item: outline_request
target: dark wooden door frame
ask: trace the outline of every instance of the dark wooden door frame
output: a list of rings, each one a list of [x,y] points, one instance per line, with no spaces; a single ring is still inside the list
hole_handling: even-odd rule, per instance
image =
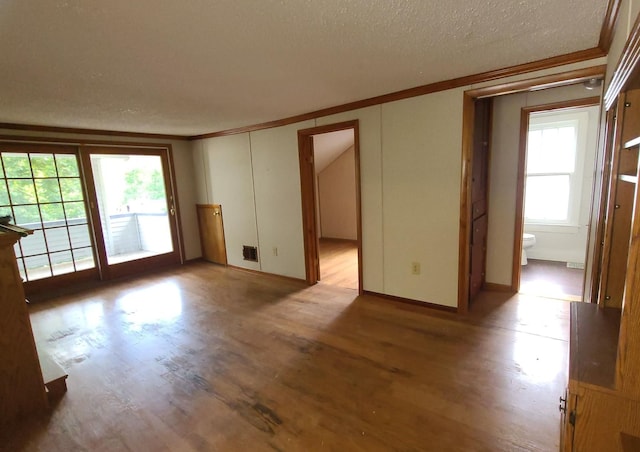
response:
[[[97,262],[101,280],[108,280],[146,271],[153,268],[184,263],[183,250],[179,217],[179,211],[175,189],[173,161],[170,147],[128,147],[85,145],[78,146],[81,164],[81,169],[88,196],[88,217],[90,221]],[[115,264],[108,264],[100,213],[98,207],[98,201],[92,169],[91,154],[129,154],[159,156],[162,162],[167,207],[170,214],[168,215],[173,252]]]
[[[491,97],[581,83],[592,78],[603,78],[606,70],[606,66],[600,65],[566,72],[511,82],[489,87],[468,90],[464,92],[463,97],[462,157],[461,174],[459,248],[458,287],[458,312],[463,314],[469,311],[469,276],[470,254],[469,250],[471,229],[471,186],[473,150],[473,139],[475,108],[474,99],[486,97]]]
[[[354,157],[355,163],[356,197],[357,243],[358,267],[358,293],[363,294],[362,238],[361,197],[360,159],[359,144],[359,120],[355,120],[298,130],[299,159],[300,171],[304,244],[306,281],[310,285],[316,284],[319,280],[319,250],[316,211],[316,192],[314,180],[315,176],[315,165],[313,157],[313,136],[326,133],[344,130],[353,129],[354,133]]]
[[[522,239],[524,231],[524,195],[526,171],[527,139],[531,113],[547,111],[569,111],[578,108],[591,107],[600,105],[601,100],[600,96],[591,97],[535,106],[521,108],[519,148],[516,193],[516,212],[514,230],[512,273],[511,291],[518,292],[520,287],[522,247]],[[587,243],[587,249],[591,244]]]

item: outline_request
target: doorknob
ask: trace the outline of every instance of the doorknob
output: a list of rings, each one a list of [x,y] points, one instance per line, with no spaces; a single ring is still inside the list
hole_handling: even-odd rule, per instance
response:
[[[214,211],[213,214],[215,216],[219,216],[220,214],[220,212],[218,211]]]

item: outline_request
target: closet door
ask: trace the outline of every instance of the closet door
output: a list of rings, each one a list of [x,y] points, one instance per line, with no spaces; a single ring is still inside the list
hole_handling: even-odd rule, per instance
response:
[[[202,253],[205,260],[215,263],[226,265],[227,261],[223,222],[221,205],[205,205],[197,204],[197,211],[199,227]]]

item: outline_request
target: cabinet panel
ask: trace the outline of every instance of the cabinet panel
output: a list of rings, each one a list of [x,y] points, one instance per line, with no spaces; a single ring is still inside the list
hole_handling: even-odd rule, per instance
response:
[[[222,214],[222,210],[220,205],[197,205],[198,224],[199,224],[202,253],[205,260],[216,263],[226,265],[227,261]]]
[[[487,232],[487,216],[485,215],[473,221],[471,249],[471,266],[470,289],[470,296],[472,300],[481,289],[485,279],[485,271]]]

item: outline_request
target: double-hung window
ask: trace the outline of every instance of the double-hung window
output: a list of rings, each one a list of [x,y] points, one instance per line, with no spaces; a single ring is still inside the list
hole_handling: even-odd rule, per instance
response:
[[[583,165],[586,142],[586,132],[588,117],[587,112],[575,112],[573,113],[547,113],[531,114],[528,134],[527,151],[525,200],[525,223],[560,225],[577,225],[580,207]]]

